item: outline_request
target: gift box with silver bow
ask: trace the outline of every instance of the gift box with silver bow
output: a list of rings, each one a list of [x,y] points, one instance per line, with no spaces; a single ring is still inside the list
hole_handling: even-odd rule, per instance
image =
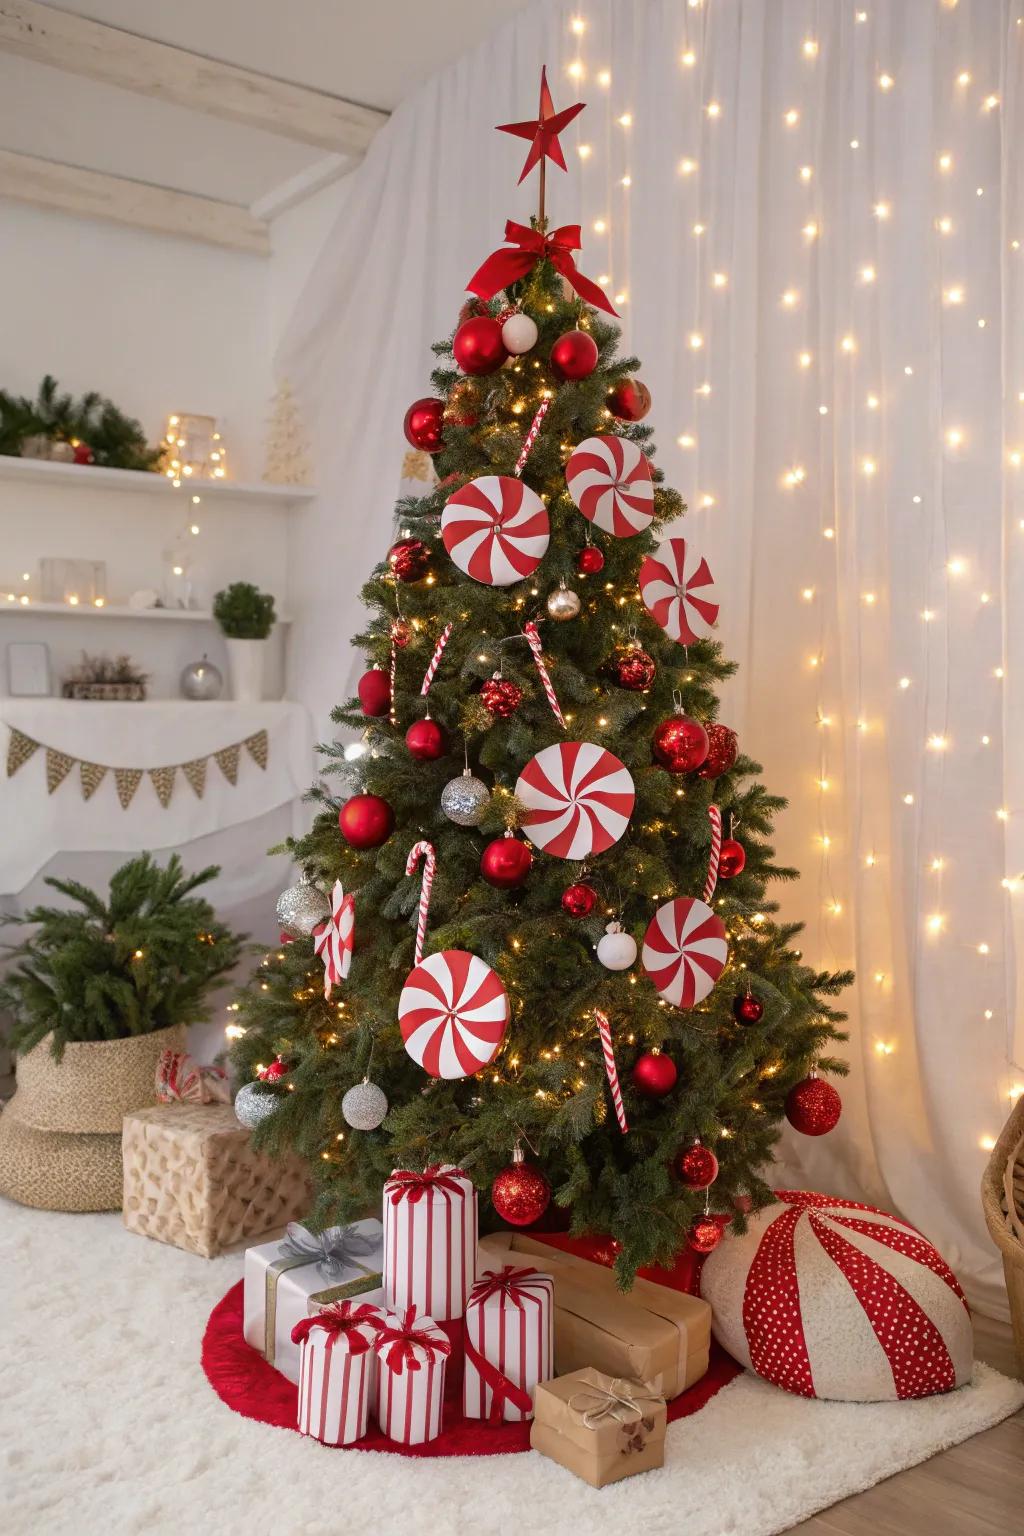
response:
[[[302,1318],[314,1315],[321,1307],[339,1300],[352,1298],[375,1303],[381,1301],[382,1224],[374,1218],[314,1234],[299,1223],[289,1223],[285,1239],[246,1249],[244,1276],[244,1338],[291,1382],[299,1382],[300,1348],[291,1338],[292,1329]]]

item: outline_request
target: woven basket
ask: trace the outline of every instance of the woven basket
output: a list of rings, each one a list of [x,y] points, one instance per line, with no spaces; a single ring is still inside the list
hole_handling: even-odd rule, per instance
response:
[[[989,1233],[1002,1254],[1006,1286],[1009,1300],[1015,1345],[1022,1368],[1024,1368],[1024,1095],[1018,1100],[992,1152],[982,1183],[982,1202]]]
[[[0,1116],[0,1193],[25,1205],[41,1209],[66,1212],[110,1211],[120,1209],[122,1202],[122,1173],[121,1136],[110,1134],[68,1134],[36,1130],[22,1123],[12,1112],[19,1096],[20,1089]]]
[[[84,1134],[121,1134],[124,1115],[154,1103],[156,1063],[163,1049],[185,1050],[186,1028],[181,1025],[119,1040],[69,1043],[59,1063],[52,1055],[49,1035],[16,1061],[17,1093],[5,1113],[34,1130]]]

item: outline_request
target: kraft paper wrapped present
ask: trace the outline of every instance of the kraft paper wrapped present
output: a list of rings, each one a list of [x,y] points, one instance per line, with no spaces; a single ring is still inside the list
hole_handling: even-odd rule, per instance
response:
[[[376,1417],[381,1431],[397,1443],[415,1445],[428,1442],[441,1433],[447,1359],[452,1349],[449,1339],[432,1318],[410,1306],[395,1313],[386,1313],[374,1344],[377,1357]]]
[[[381,1307],[345,1299],[323,1308],[315,1315],[299,1319],[290,1337],[300,1350],[297,1427],[300,1433],[334,1446],[353,1444],[366,1435],[370,1405],[376,1400],[377,1357],[373,1346],[387,1316]]]
[[[322,1306],[345,1299],[378,1300],[372,1293],[381,1286],[382,1252],[382,1229],[380,1221],[369,1219],[344,1227],[333,1227],[316,1236],[298,1223],[290,1223],[284,1240],[248,1248],[245,1255],[243,1329],[245,1339],[291,1382],[299,1381],[300,1355],[298,1343],[292,1341],[292,1330],[300,1320],[319,1311]]]
[[[553,1284],[551,1276],[532,1267],[507,1266],[481,1275],[471,1291],[465,1317],[464,1350],[463,1410],[465,1418],[490,1419],[491,1423],[525,1421],[533,1417],[533,1394],[537,1384],[553,1376]]]
[[[663,1395],[670,1401],[706,1374],[709,1361],[711,1310],[706,1301],[638,1277],[631,1292],[620,1292],[610,1269],[560,1251],[518,1232],[501,1232],[481,1239],[478,1262],[481,1268],[496,1268],[510,1263],[539,1260],[554,1280],[555,1369],[560,1375],[590,1365],[612,1376],[646,1380],[660,1378]]]
[[[535,1415],[531,1430],[531,1447],[562,1465],[596,1488],[663,1465],[667,1416],[666,1402],[656,1382],[610,1376],[589,1366],[537,1386],[535,1397]]]

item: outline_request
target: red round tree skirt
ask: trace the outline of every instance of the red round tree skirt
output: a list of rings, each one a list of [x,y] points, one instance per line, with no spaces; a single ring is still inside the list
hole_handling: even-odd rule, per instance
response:
[[[228,1291],[210,1314],[202,1346],[202,1367],[213,1389],[228,1407],[245,1417],[297,1432],[297,1389],[243,1339],[243,1282],[239,1282]],[[405,1447],[386,1439],[375,1424],[370,1426],[367,1436],[351,1449],[384,1451],[410,1456],[488,1455],[528,1451],[530,1423],[505,1424],[494,1427],[482,1421],[461,1416],[461,1374],[450,1370],[447,1382],[443,1434],[425,1445]],[[706,1376],[668,1405],[669,1422],[697,1411],[719,1390],[741,1372],[739,1366],[712,1341],[710,1366]]]

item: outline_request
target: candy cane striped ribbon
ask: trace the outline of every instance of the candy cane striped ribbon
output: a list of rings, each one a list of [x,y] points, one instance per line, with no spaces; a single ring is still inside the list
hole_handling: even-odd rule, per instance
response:
[[[415,947],[415,965],[419,965],[422,960],[426,933],[427,919],[436,864],[436,855],[433,845],[426,841],[420,841],[413,846],[408,855],[405,873],[410,877],[415,871],[422,855],[424,862],[424,866],[418,913]]]
[[[536,624],[529,620],[524,626],[523,632],[530,646],[543,687],[549,703],[555,716],[562,728],[566,730],[566,724],[547,669],[542,656],[542,645]]]
[[[541,425],[550,405],[550,399],[544,399],[541,404],[534,418],[524,441],[523,446],[514,468],[513,475],[518,477],[524,469],[530,453],[540,431]]]
[[[710,903],[716,887],[718,874],[722,835],[722,821],[720,809],[713,804],[708,806],[708,814],[711,825],[712,835],[708,873],[703,895],[703,899],[706,904]]]
[[[606,1015],[595,1008],[594,1015],[598,1026],[607,1077],[618,1122],[622,1133],[628,1132],[628,1125],[624,1110],[618,1073],[614,1054],[610,1024]]]
[[[449,622],[445,627],[438,639],[430,662],[426,671],[421,688],[421,696],[426,696],[429,692],[435,674],[441,658],[453,628],[453,623]]]
[[[397,724],[396,700],[395,696],[397,663],[397,648],[394,639],[392,639],[390,653],[390,694],[389,721],[393,725]]]

